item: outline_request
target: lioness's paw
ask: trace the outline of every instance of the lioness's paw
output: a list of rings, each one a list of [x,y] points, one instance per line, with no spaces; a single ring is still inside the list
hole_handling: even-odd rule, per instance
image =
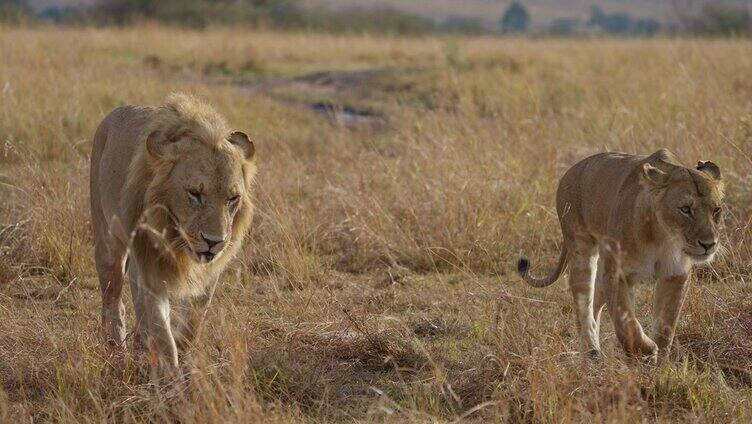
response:
[[[584,352],[587,358],[594,361],[599,361],[603,359],[603,355],[600,349],[591,349],[585,352]]]
[[[646,336],[643,336],[641,340],[626,350],[628,355],[632,357],[642,359],[652,364],[656,364],[657,362],[659,349],[656,343]]]
[[[630,337],[626,337],[620,341],[627,355],[634,357],[646,357],[657,356],[659,350],[656,343],[646,335],[637,333]]]

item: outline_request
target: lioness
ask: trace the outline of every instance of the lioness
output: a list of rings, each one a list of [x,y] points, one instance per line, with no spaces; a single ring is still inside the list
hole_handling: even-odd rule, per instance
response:
[[[250,224],[253,211],[251,192],[255,172],[254,145],[245,133],[229,130],[224,119],[210,107],[193,97],[183,94],[172,94],[161,107],[126,106],[115,109],[101,122],[94,137],[90,172],[91,207],[95,246],[95,259],[103,298],[102,321],[106,340],[121,347],[125,339],[124,308],[121,298],[124,273],[130,283],[136,316],[136,338],[143,341],[174,369],[178,368],[178,347],[190,342],[212,297],[219,275],[238,250]],[[179,312],[171,326],[169,298],[177,299]]]
[[[723,184],[719,167],[710,161],[699,161],[695,170],[679,164],[672,153],[665,149],[648,156],[637,156],[619,153],[601,153],[582,160],[567,171],[560,181],[556,199],[558,215],[564,239],[557,268],[549,277],[538,279],[529,274],[530,262],[522,257],[518,263],[519,274],[530,286],[545,287],[556,281],[565,269],[569,268],[569,284],[576,306],[576,312],[583,348],[593,356],[600,354],[599,334],[600,314],[604,305],[608,306],[618,339],[627,353],[634,356],[647,356],[654,360],[669,351],[688,284],[690,271],[694,264],[710,263],[719,248],[718,232],[722,214]],[[654,319],[650,338],[645,334],[635,315],[633,304],[632,286],[636,281],[657,279],[654,297]]]

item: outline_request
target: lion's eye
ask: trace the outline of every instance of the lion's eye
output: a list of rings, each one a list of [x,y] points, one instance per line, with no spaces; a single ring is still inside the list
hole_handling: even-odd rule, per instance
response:
[[[187,189],[188,197],[189,195],[190,200],[196,204],[201,204],[202,202],[202,195],[199,191],[192,189]]]
[[[679,208],[681,213],[687,216],[691,216],[692,212],[690,207],[688,206],[684,206],[680,208]]]
[[[719,207],[717,208],[715,208],[713,212],[713,217],[715,221],[719,221],[721,217],[722,213],[722,209]]]
[[[240,198],[239,194],[228,199],[228,204],[229,204],[231,208],[235,208],[237,205],[240,199]]]

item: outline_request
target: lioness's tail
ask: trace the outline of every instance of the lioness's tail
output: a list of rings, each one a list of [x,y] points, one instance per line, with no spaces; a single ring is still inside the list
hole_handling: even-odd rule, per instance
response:
[[[557,281],[558,279],[565,270],[567,266],[567,250],[565,246],[562,247],[557,267],[551,274],[546,277],[538,279],[533,277],[529,274],[530,262],[527,258],[523,257],[519,259],[517,267],[519,273],[522,279],[530,285],[536,287],[545,287],[550,285]]]

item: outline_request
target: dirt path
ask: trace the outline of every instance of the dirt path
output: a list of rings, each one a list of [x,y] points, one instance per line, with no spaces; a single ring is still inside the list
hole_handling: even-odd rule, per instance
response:
[[[240,90],[253,94],[263,94],[283,103],[302,106],[337,123],[352,124],[375,124],[381,126],[387,124],[387,119],[383,112],[377,110],[377,105],[384,101],[376,93],[377,80],[385,74],[386,70],[360,70],[356,71],[321,71],[294,77],[281,77],[263,78],[256,80],[231,83]]]

